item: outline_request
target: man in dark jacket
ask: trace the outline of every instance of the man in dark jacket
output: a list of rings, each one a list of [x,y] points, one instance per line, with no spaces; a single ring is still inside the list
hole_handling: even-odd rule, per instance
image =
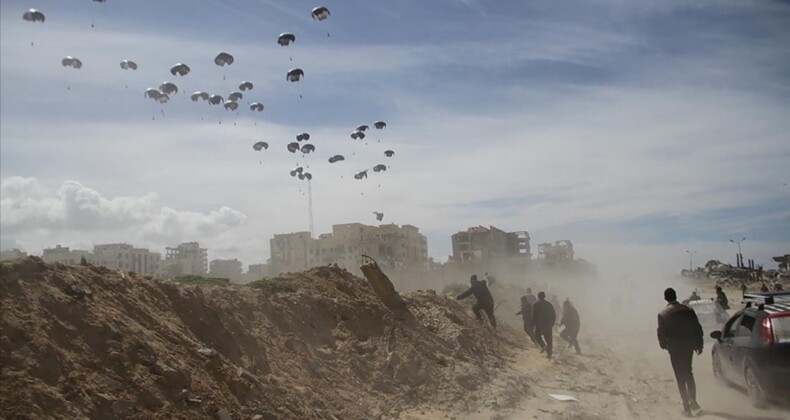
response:
[[[566,328],[560,333],[560,337],[567,341],[571,345],[575,348],[577,354],[581,354],[580,346],[577,339],[578,334],[580,330],[580,318],[578,312],[568,299],[566,299],[563,304],[563,315],[559,326],[563,326]]]
[[[722,309],[726,311],[730,309],[728,302],[728,299],[725,293],[721,287],[717,286],[715,290],[716,290],[716,301]]]
[[[683,405],[683,415],[692,416],[692,410],[697,411],[701,409],[696,400],[696,388],[692,370],[693,351],[702,354],[703,348],[703,331],[695,313],[691,308],[678,302],[675,289],[669,288],[664,291],[664,299],[669,303],[658,315],[658,325],[657,334],[660,347],[669,351],[671,363],[673,368]]]
[[[537,344],[534,333],[534,326],[532,318],[533,314],[533,307],[526,295],[520,298],[521,304],[521,310],[515,314],[517,315],[521,315],[523,324],[523,328],[525,332],[532,341]]]
[[[492,326],[496,331],[496,320],[494,314],[494,301],[485,281],[478,281],[476,275],[472,275],[470,279],[471,287],[456,298],[459,300],[463,299],[473,294],[477,300],[472,309],[478,320],[482,322],[481,310],[485,311]]]
[[[536,338],[543,351],[545,350],[549,359],[551,360],[553,343],[552,329],[556,321],[556,314],[552,304],[545,299],[545,293],[542,291],[538,293],[538,300],[533,306],[533,321],[535,328]]]

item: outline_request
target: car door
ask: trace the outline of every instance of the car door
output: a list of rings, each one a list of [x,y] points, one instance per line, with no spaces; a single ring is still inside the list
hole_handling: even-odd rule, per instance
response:
[[[726,323],[722,329],[722,337],[718,347],[719,359],[721,363],[722,373],[728,380],[734,380],[735,370],[732,365],[732,350],[733,342],[737,332],[737,329],[740,323],[742,313],[737,313]]]
[[[756,319],[753,313],[745,312],[742,315],[737,327],[734,332],[729,358],[731,362],[732,372],[732,380],[737,383],[743,385],[745,380],[743,373],[744,371],[744,360],[752,345],[752,334],[756,323]]]

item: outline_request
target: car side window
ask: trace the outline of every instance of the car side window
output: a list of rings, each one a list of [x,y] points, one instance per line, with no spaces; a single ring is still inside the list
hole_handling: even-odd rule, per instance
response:
[[[751,337],[753,328],[756,321],[754,317],[748,314],[744,314],[738,327],[736,335],[739,337]]]
[[[737,314],[726,324],[724,329],[723,329],[725,337],[734,337],[736,334],[738,326],[740,322],[739,322],[741,318],[740,314]]]

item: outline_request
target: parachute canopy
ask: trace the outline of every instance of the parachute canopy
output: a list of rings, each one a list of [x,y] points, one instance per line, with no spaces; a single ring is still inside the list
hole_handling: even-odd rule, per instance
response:
[[[373,167],[373,171],[379,173],[377,172],[382,172],[387,170],[387,166],[383,164],[378,164]]]
[[[356,131],[360,131],[363,132],[369,129],[369,126],[364,124],[359,126],[356,129]]]
[[[312,10],[311,15],[314,20],[318,20],[320,21],[324,20],[329,17],[331,13],[330,12],[326,7],[320,6],[322,7],[317,7]]]
[[[253,83],[248,81],[244,81],[239,85],[239,89],[242,91],[246,91],[254,89],[253,88]]]
[[[229,94],[228,99],[232,101],[237,101],[241,99],[242,99],[243,95],[242,93],[237,91],[234,91]]]
[[[328,159],[329,163],[334,163],[345,160],[344,156],[342,155],[336,154],[338,155],[334,155]]]
[[[146,98],[150,98],[159,103],[165,103],[169,101],[169,95],[157,89],[153,88],[149,88],[145,91],[144,95]]]
[[[288,46],[290,43],[295,42],[295,35],[291,33],[281,33],[278,38],[277,43],[282,46]]]
[[[295,142],[292,142],[287,145],[287,150],[292,153],[295,153],[300,150],[300,146],[299,143]]]
[[[301,133],[296,136],[296,140],[301,142],[302,141],[308,141],[310,138],[310,134],[305,132]]]
[[[181,63],[177,63],[170,69],[170,73],[174,76],[178,75],[179,76],[184,76],[188,74],[191,70],[189,66],[185,64]]]
[[[235,111],[238,107],[238,103],[234,101],[230,100],[226,100],[223,105],[225,109],[231,111]]]
[[[373,212],[373,213],[378,221],[382,221],[384,216],[384,213],[376,211]]]
[[[23,14],[23,20],[31,22],[41,22],[41,23],[45,22],[45,15],[41,12],[35,9],[29,9],[28,11]]]
[[[391,157],[396,153],[392,150],[386,150],[384,153],[386,157]]]
[[[197,102],[200,98],[204,101],[208,101],[209,99],[209,94],[206,92],[201,91],[197,91],[192,93],[190,97],[193,102]]]
[[[208,102],[211,105],[218,105],[223,103],[224,102],[224,98],[222,96],[218,95],[210,95]]]
[[[168,95],[173,94],[178,92],[178,86],[171,82],[164,82],[159,86],[159,90],[163,92]]]
[[[303,179],[311,180],[312,178],[312,174],[308,172],[303,172],[305,173],[300,173],[298,176],[300,180],[305,180]]]
[[[360,180],[368,177],[368,170],[364,170],[357,173],[354,176],[355,179]]]
[[[217,66],[221,66],[222,67],[224,66],[233,64],[234,60],[234,58],[232,55],[225,52],[221,52],[215,57],[214,61]]]
[[[290,175],[293,177],[303,173],[304,172],[304,168],[300,166],[298,166],[290,171]]]
[[[288,71],[287,76],[287,80],[291,82],[295,82],[299,81],[303,76],[304,78],[304,72],[303,70],[299,68],[295,68]]]
[[[263,141],[258,141],[260,142],[256,142],[253,146],[254,150],[259,151],[263,149],[268,149],[269,146],[268,143],[267,143]]]
[[[315,151],[315,146],[312,144],[305,144],[300,149],[303,154],[308,154]]]
[[[138,66],[137,65],[134,61],[127,60],[124,60],[120,62],[120,67],[125,70],[137,70]]]
[[[365,134],[363,131],[355,131],[350,134],[350,137],[355,140],[360,140],[364,139],[366,135]]]
[[[264,105],[258,102],[253,102],[255,103],[250,104],[250,110],[258,112],[262,112],[264,109]]]
[[[70,56],[65,56],[67,57],[63,58],[61,62],[63,67],[71,67],[75,69],[80,69],[82,66],[82,61],[77,58]]]
[[[378,121],[374,123],[375,128],[378,129],[382,129],[386,128],[387,124],[383,121]]]

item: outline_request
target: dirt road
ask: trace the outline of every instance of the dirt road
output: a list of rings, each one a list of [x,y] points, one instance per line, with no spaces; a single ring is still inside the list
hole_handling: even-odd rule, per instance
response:
[[[681,418],[681,404],[667,354],[658,348],[654,334],[650,329],[621,330],[610,324],[608,330],[587,331],[582,341],[584,355],[577,355],[555,334],[555,358],[550,362],[534,348],[527,349],[510,360],[510,369],[496,381],[481,388],[452,410],[417,409],[401,413],[401,418],[414,419],[571,419],[660,420]],[[773,420],[790,419],[790,410],[786,407],[772,407],[767,410],[753,408],[745,394],[740,390],[717,383],[711,371],[710,355],[711,339],[707,339],[705,352],[694,359],[694,369],[698,392],[698,401],[703,408],[699,417],[710,419],[746,420]],[[575,397],[579,402],[559,402],[548,394],[561,394]],[[520,389],[515,386],[519,378],[525,385]]]

